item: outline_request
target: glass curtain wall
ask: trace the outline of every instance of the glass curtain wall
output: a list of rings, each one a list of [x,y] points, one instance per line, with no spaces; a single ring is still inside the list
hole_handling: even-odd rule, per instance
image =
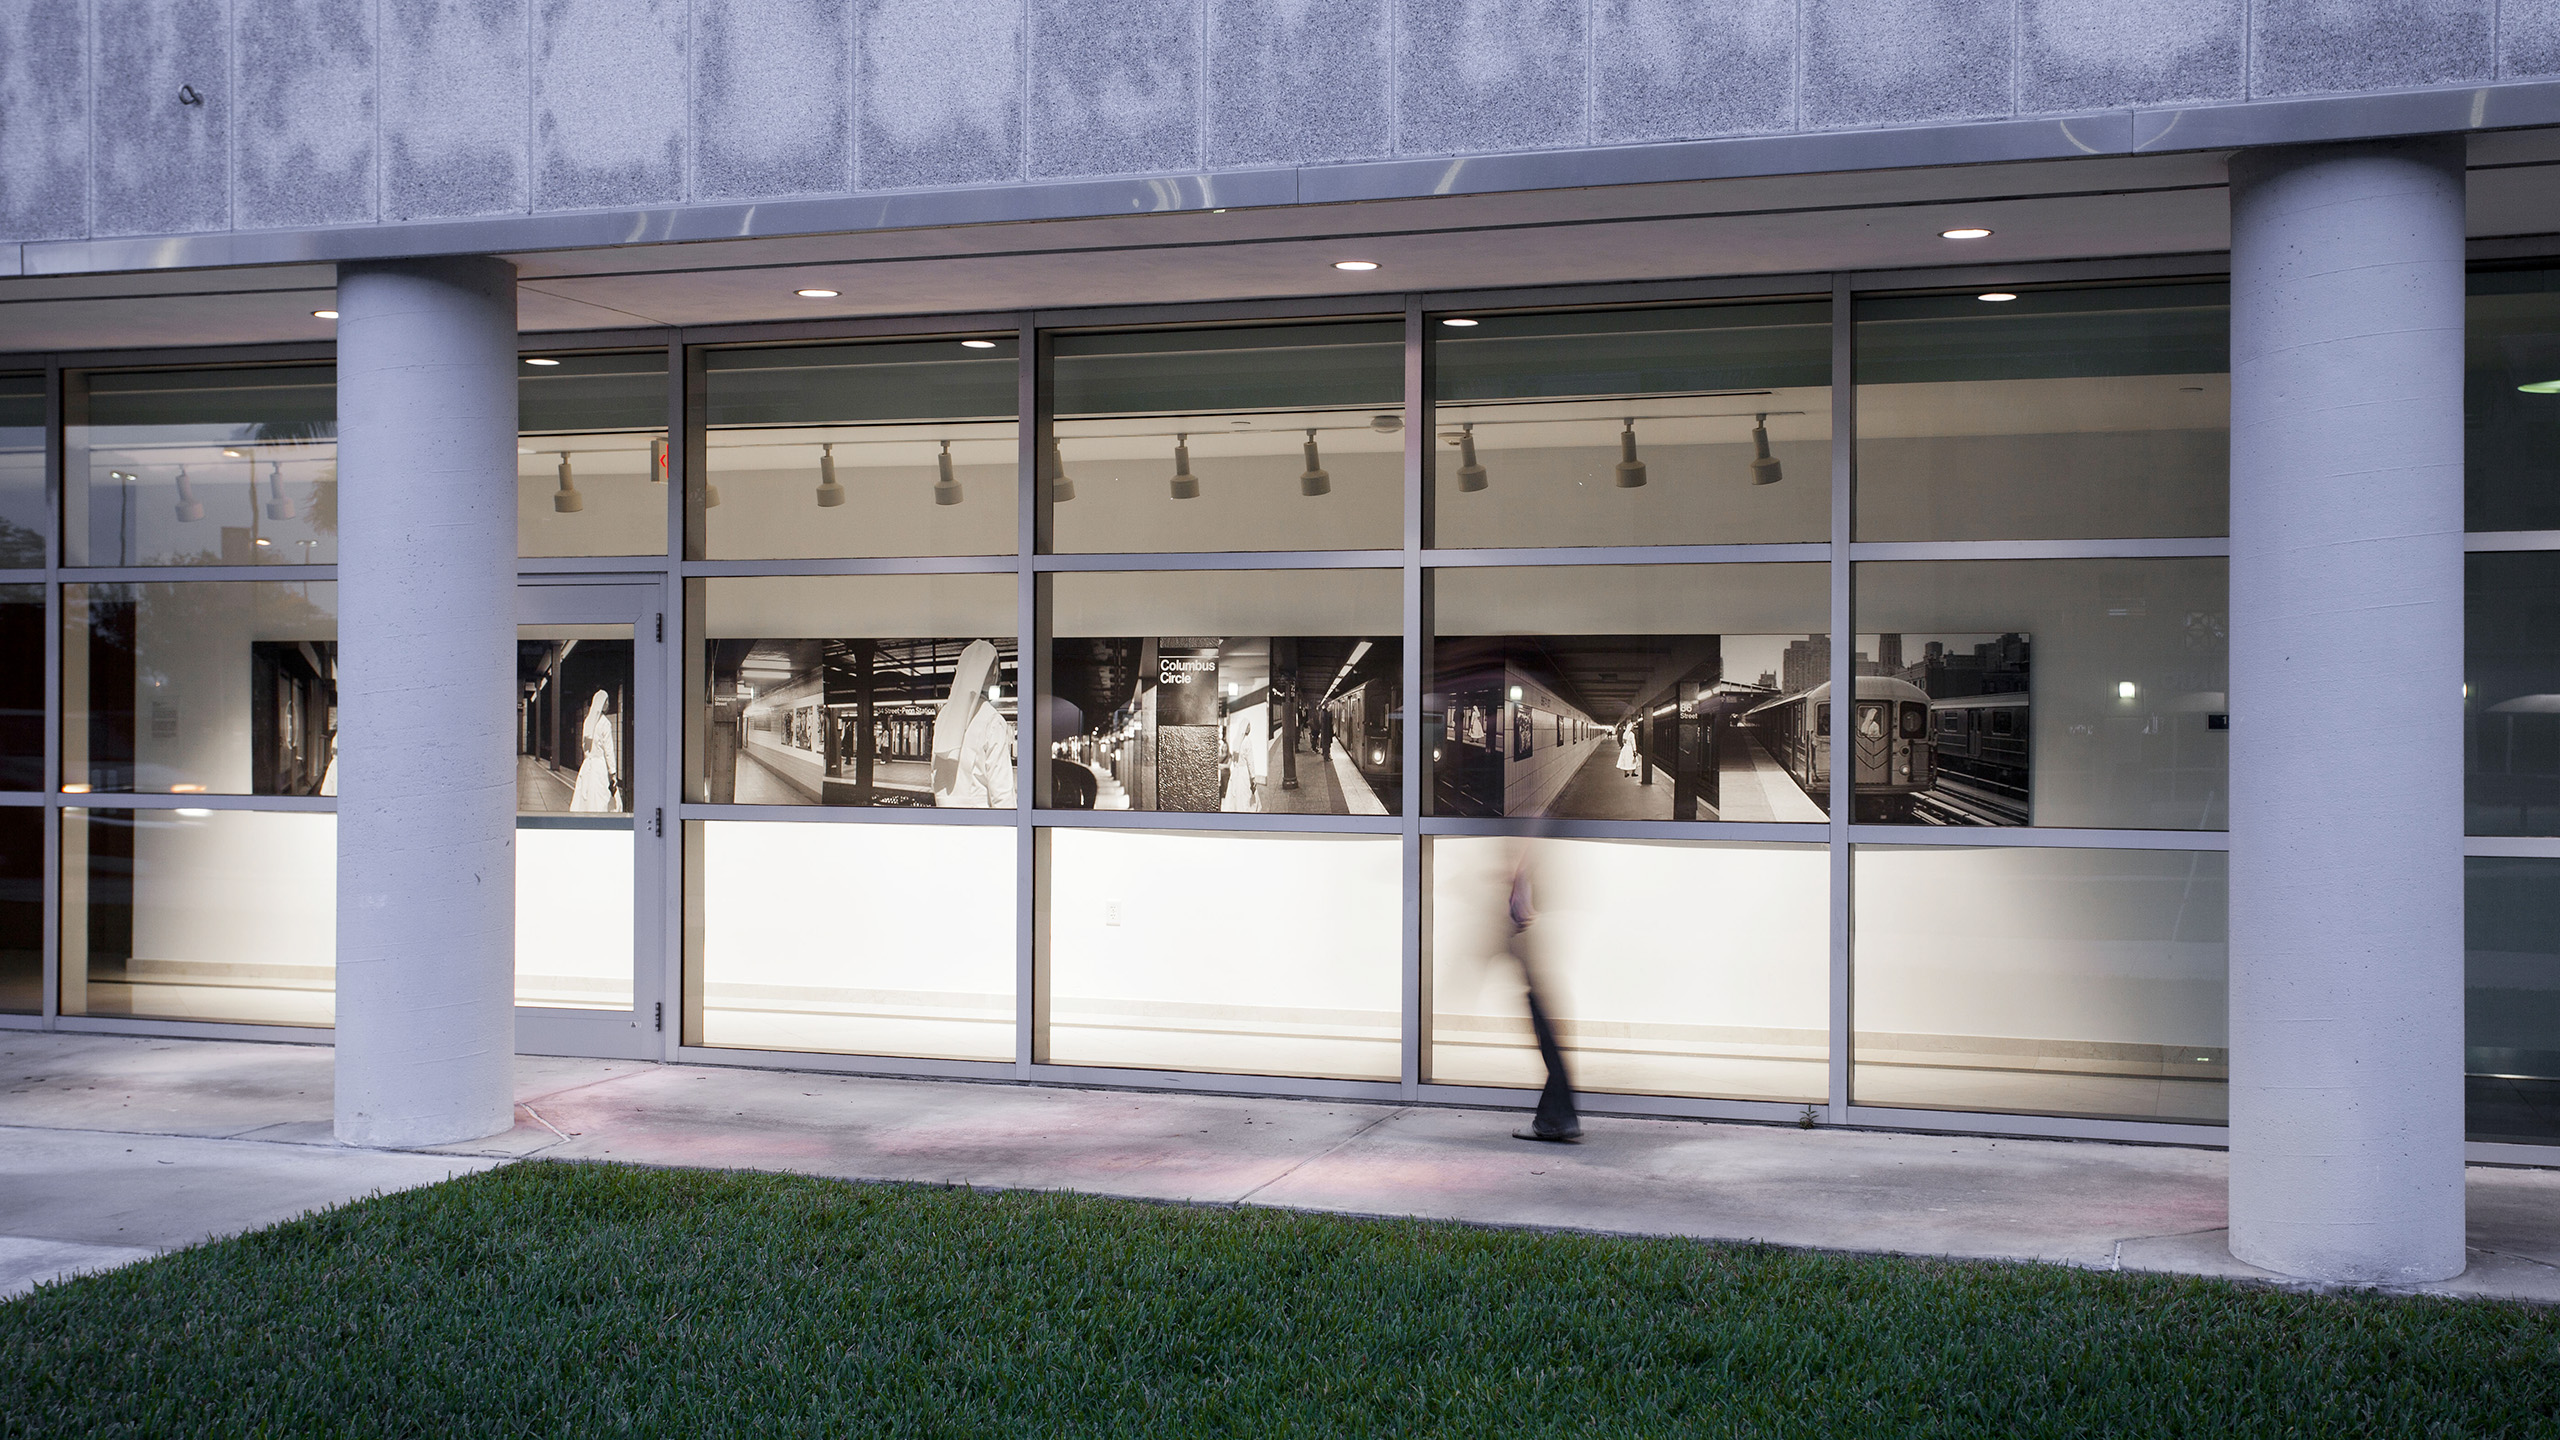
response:
[[[1851,1098],[1860,1105],[2218,1123],[2227,1115],[2226,988],[2228,695],[2228,308],[2224,285],[2170,283],[1860,298],[1856,313],[1856,538],[1932,545],[1925,558],[1854,565],[1849,703],[1831,722],[1853,818]],[[2211,849],[2106,848],[2106,832],[2195,832]],[[2044,541],[2070,558],[1990,559],[1981,542]],[[2191,540],[2187,555],[2134,554],[2122,541]]]
[[[2465,636],[2465,810],[2470,849],[2467,865],[2467,1126],[2473,1140],[2560,1144],[2560,871],[2560,638],[2560,419],[2560,270],[2544,266],[2479,272],[2470,277],[2466,340],[2465,438],[2467,558]]]
[[[0,572],[21,572],[26,583],[0,583],[0,793],[29,803],[0,807],[0,1014],[34,1015],[43,1012],[44,833],[47,816],[39,795],[45,784],[46,664],[47,610],[44,571],[50,525],[47,500],[47,379],[43,373],[0,373]]]
[[[690,553],[716,561],[797,560],[820,573],[697,576],[686,581],[681,799],[685,802],[682,1039],[687,1046],[991,1062],[1017,1057],[1018,738],[1023,721],[1018,582],[1012,569],[922,573],[891,557],[1009,555],[1019,549],[1018,357],[1013,336],[706,349],[689,361],[696,425],[686,488]]]
[[[682,964],[669,1027],[685,1047],[1015,1066],[1019,1074],[1192,1072],[1460,1099],[1539,1083],[1522,982],[1535,975],[1585,1091],[1763,1104],[1763,1119],[1821,1104],[2212,1124],[2222,1116],[2227,704],[2227,323],[2220,285],[2176,282],[1863,297],[1844,315],[1825,297],[1054,332],[1024,356],[1018,332],[696,346],[671,382],[664,350],[526,356],[519,510],[527,572],[556,557],[624,557],[682,580],[671,621]],[[0,644],[59,644],[63,1013],[327,1024],[334,780],[334,418],[325,364],[73,373],[63,387],[66,575],[56,594],[0,592]],[[2473,816],[2540,835],[2530,698],[2560,687],[2536,678],[2542,551],[2522,543],[2474,562]],[[2508,925],[2473,928],[2474,992],[2502,995],[2501,1028],[2474,1026],[2474,1074],[2505,1084],[2496,1134],[2535,1133],[2536,869],[2493,876]],[[2493,356],[2515,425],[2536,424],[2539,290],[2509,278]],[[18,993],[6,904],[30,851],[0,825],[0,1010]],[[1834,547],[1833,456],[1855,460],[1853,536],[1884,554]],[[43,728],[0,762],[40,785]],[[1525,873],[1537,918],[1524,944],[1509,902]],[[1845,326],[1857,369],[1830,369]]]
[[[59,810],[59,1014],[325,1027],[333,1020],[337,667],[334,575],[337,489],[333,369],[323,363],[73,372],[63,377],[64,579],[58,598],[61,704],[56,733],[66,805]]]

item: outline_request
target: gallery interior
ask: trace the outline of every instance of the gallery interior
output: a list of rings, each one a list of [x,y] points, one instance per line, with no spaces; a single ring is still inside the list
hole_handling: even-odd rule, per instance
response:
[[[514,1053],[1428,1104],[1522,1108],[1543,1077],[1509,943],[1529,893],[1567,1054],[1592,1112],[2230,1148],[2236,1254],[2288,1274],[2409,1278],[2459,1266],[2462,1164],[2560,1164],[2560,128],[2543,82],[2386,105],[2374,97],[2194,108],[2120,143],[2051,119],[1416,159],[915,187],[870,194],[0,239],[0,1027],[337,1044],[341,1139],[430,1145],[503,1128]]]

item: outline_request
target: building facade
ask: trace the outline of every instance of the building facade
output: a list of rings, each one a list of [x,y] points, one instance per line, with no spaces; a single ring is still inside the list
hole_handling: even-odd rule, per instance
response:
[[[518,1051],[1432,1103],[1521,1104],[1541,1073],[1507,948],[1510,881],[1526,854],[1577,1077],[1601,1111],[2229,1146],[2235,1254],[2322,1279],[2436,1279],[2462,1268],[2462,1164],[2560,1155],[2560,5],[1672,4],[1641,0],[1007,3],[53,3],[0,16],[0,1027],[336,1041],[342,1139],[427,1145],[504,1128]]]

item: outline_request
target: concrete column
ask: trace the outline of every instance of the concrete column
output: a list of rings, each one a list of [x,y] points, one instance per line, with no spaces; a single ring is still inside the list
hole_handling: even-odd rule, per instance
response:
[[[2231,528],[2230,1251],[2242,1261],[2291,1276],[2342,1283],[2406,1283],[2447,1279],[2465,1269],[2462,806],[2464,147],[2459,137],[2246,151],[2231,161],[2233,267]]]
[[[514,1078],[514,732],[517,388],[515,270],[504,261],[475,257],[341,266],[338,289],[340,714],[339,760],[336,1136],[349,1145],[420,1146],[474,1139],[511,1128]]]

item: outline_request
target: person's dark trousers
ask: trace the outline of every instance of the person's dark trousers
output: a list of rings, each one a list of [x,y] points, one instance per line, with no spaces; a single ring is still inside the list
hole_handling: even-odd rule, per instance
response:
[[[1527,992],[1527,1004],[1538,1049],[1546,1067],[1547,1077],[1532,1122],[1532,1129],[1543,1136],[1578,1133],[1580,1129],[1572,1087],[1555,1029],[1533,986]]]

